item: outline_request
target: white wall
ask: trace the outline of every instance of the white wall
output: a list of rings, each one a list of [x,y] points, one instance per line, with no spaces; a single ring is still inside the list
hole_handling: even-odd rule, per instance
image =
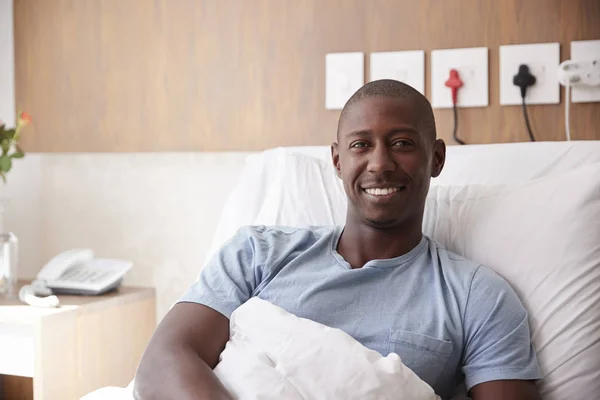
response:
[[[16,233],[20,241],[20,277],[33,278],[45,262],[58,253],[70,248],[90,247],[101,257],[116,257],[132,260],[135,266],[126,277],[124,284],[156,287],[157,294],[157,316],[161,318],[171,305],[196,278],[206,257],[225,200],[238,179],[246,157],[244,153],[147,153],[143,154],[30,154],[18,162],[9,174],[9,183],[3,193],[8,199],[5,216],[5,228]]]
[[[19,239],[19,277],[31,277],[35,275],[43,261],[42,246],[42,241],[44,233],[40,228],[43,217],[42,178],[43,170],[43,156],[39,154],[27,154],[25,158],[13,161],[13,168],[7,175],[7,183],[3,184],[0,180],[0,197],[3,208],[3,223],[1,227],[5,232],[13,231]]]
[[[14,77],[14,40],[13,17],[13,0],[0,0],[0,119],[9,126],[14,126],[15,120]]]
[[[152,286],[156,288],[158,301],[158,316],[162,316],[170,306],[196,278],[204,260],[226,198],[237,181],[246,156],[238,153],[154,153],[150,154],[109,154],[43,155],[44,178],[42,184],[42,256],[46,259],[63,250],[82,246],[92,248],[99,256],[125,258],[133,261],[135,266],[125,279],[125,284]]]

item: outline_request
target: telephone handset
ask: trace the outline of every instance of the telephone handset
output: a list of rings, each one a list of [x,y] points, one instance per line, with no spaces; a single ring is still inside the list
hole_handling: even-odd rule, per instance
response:
[[[22,301],[32,305],[39,306],[54,307],[58,306],[58,299],[50,294],[99,295],[119,287],[125,274],[131,269],[132,265],[130,261],[111,259],[95,258],[92,249],[72,249],[59,254],[49,261],[38,274],[35,281],[30,285],[23,287],[19,295]],[[36,297],[36,295],[50,296],[45,298]]]

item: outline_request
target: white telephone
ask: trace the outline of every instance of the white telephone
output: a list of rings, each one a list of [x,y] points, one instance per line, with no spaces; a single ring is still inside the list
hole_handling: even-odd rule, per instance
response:
[[[53,294],[99,295],[119,287],[125,274],[131,269],[132,265],[130,261],[111,259],[94,258],[94,252],[89,249],[74,249],[63,252],[52,259],[41,269],[33,284],[23,287],[19,296],[23,302],[36,306],[54,307],[58,306],[58,298],[48,295]],[[35,295],[49,296],[41,299]]]

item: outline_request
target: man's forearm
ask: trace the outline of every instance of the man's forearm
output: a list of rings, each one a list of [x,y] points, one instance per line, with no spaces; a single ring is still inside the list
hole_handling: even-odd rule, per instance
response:
[[[134,386],[134,399],[139,400],[171,399],[184,400],[233,400],[211,369],[197,354],[190,349],[179,348],[166,351],[154,352],[159,354],[145,354],[136,374]]]

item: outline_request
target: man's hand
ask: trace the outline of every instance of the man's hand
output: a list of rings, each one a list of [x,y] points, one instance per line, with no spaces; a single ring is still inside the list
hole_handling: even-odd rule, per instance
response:
[[[178,303],[171,309],[158,326],[142,358],[135,377],[134,396],[136,400],[170,399],[185,400],[190,399],[233,400],[212,371],[216,365],[229,337],[229,322],[227,318],[211,308],[196,303]]]
[[[515,380],[500,380],[482,383],[472,387],[469,393],[472,400],[542,400],[536,385],[533,381]]]

